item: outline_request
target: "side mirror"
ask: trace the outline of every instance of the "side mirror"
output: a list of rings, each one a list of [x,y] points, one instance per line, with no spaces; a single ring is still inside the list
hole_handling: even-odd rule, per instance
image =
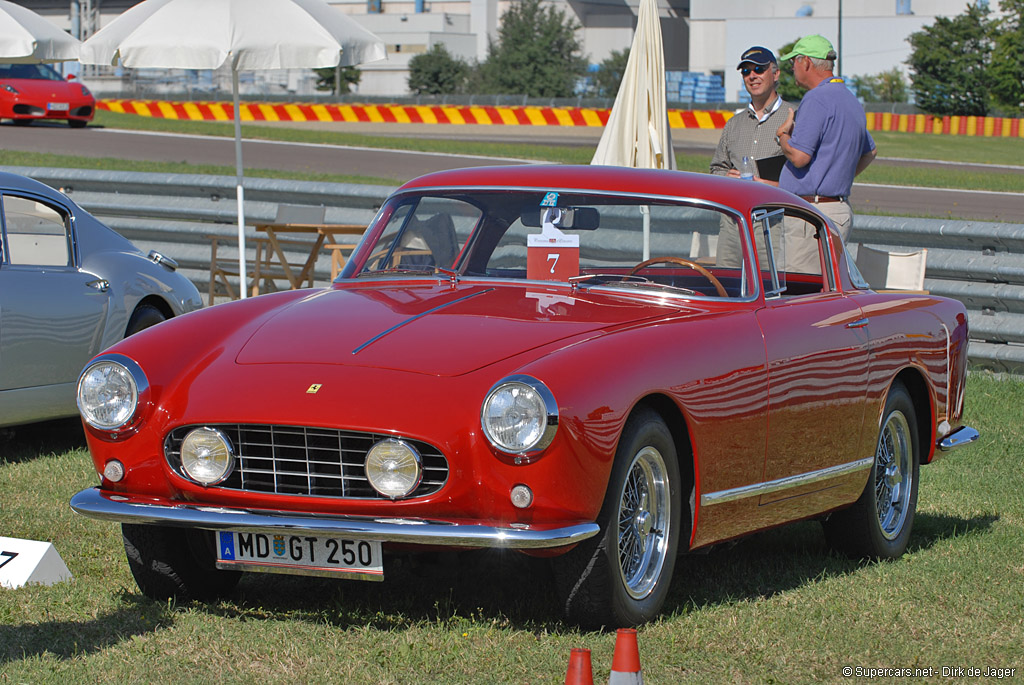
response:
[[[67,74],[65,78],[67,81],[71,81],[76,79],[76,75],[72,73],[71,74]]]

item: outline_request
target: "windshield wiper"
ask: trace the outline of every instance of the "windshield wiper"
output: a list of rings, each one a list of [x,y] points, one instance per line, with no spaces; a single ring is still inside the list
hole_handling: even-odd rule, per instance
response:
[[[597,273],[581,275],[567,279],[574,290],[585,281],[593,279],[607,279],[594,284],[615,287],[650,287],[660,289],[665,289],[692,295],[698,295],[697,291],[682,287],[659,283],[648,278],[638,275],[606,274]]]
[[[436,274],[437,270],[433,267],[420,267],[416,268],[410,267],[391,267],[391,268],[369,271],[362,271],[355,275],[357,278],[362,277],[367,277],[384,276],[397,274],[410,275],[419,275],[432,276]]]

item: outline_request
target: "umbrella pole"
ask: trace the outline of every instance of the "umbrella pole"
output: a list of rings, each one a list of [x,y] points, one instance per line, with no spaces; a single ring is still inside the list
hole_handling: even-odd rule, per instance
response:
[[[236,193],[237,201],[239,264],[240,292],[240,298],[245,300],[247,287],[246,278],[245,233],[244,200],[242,156],[239,93],[239,78],[237,68],[232,67],[233,106],[236,160]]]

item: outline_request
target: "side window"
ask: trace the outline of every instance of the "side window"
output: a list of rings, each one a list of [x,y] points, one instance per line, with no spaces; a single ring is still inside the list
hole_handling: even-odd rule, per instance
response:
[[[3,201],[5,237],[4,252],[7,262],[14,265],[53,266],[67,266],[71,264],[71,255],[67,217],[53,207],[29,198],[5,195]]]
[[[791,296],[823,292],[833,289],[829,253],[823,225],[808,215],[789,210],[778,209],[773,211],[760,210],[754,211],[755,228],[754,235],[760,269],[760,275],[766,294],[771,295]],[[827,279],[822,277],[822,266],[823,260],[826,266]]]

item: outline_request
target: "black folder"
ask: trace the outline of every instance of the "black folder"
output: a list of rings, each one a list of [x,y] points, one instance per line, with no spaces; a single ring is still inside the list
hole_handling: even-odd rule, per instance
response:
[[[755,160],[757,165],[759,177],[768,180],[778,182],[783,166],[785,165],[786,159],[784,155],[776,155],[778,156],[769,157]]]

